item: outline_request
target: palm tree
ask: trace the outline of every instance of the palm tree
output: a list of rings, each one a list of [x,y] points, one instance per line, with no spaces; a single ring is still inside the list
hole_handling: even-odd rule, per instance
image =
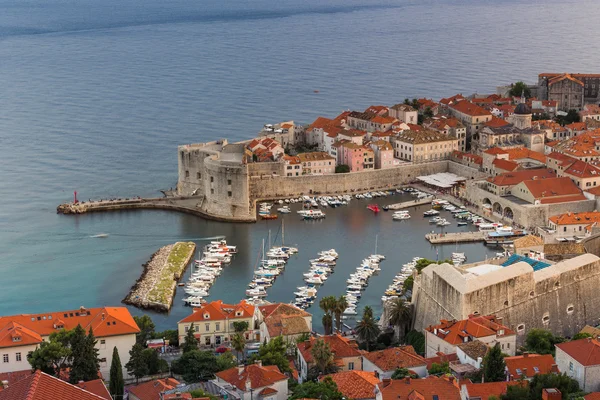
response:
[[[371,350],[370,349],[370,344],[376,341],[380,333],[380,329],[378,325],[375,321],[373,317],[373,313],[371,307],[366,306],[363,312],[363,319],[359,322],[355,328],[359,341],[365,343],[367,347],[367,351]]]
[[[406,333],[408,327],[410,327],[412,318],[412,308],[410,304],[406,303],[404,299],[400,298],[395,298],[390,303],[390,314],[389,323],[394,326],[394,328],[398,336],[400,342],[402,342]]]
[[[335,369],[335,365],[334,356],[330,348],[329,344],[322,339],[319,339],[314,342],[311,352],[317,371],[321,374],[325,374],[329,372],[333,369]]]
[[[319,303],[319,307],[323,310],[324,314],[323,319],[322,318],[325,334],[327,335],[331,334],[332,330],[332,312],[335,308],[337,300],[334,296],[326,296],[321,299]]]
[[[243,359],[244,358],[245,360],[244,348],[245,350],[246,341],[245,337],[240,333],[238,332],[239,333],[235,333],[231,340],[232,346],[238,353],[238,362],[239,360],[240,353],[244,355]]]
[[[333,310],[334,314],[335,314],[336,326],[338,332],[341,332],[342,328],[342,320],[341,318],[343,313],[346,309],[348,307],[348,303],[345,296],[341,295],[335,302],[335,306]]]

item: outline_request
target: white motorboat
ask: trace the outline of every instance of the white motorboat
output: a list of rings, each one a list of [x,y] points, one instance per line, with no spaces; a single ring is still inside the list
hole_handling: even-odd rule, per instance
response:
[[[355,307],[349,307],[345,309],[343,313],[345,315],[357,315],[357,312]]]
[[[279,208],[276,210],[280,213],[285,214],[291,213],[291,211],[289,207],[288,206],[284,206]]]

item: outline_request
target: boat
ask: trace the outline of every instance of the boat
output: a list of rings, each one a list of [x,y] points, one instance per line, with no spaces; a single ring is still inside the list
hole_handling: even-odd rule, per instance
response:
[[[369,204],[367,207],[367,208],[375,213],[381,212],[380,211],[380,209],[378,205],[376,204]]]
[[[404,220],[412,218],[408,212],[400,212],[398,213],[394,213],[392,217],[393,220]]]
[[[347,307],[343,312],[344,315],[357,315],[357,312],[355,307]]]
[[[438,226],[444,226],[451,225],[451,222],[450,222],[445,219],[443,219],[439,220],[436,224]]]
[[[467,224],[467,222],[465,221],[461,221],[456,224],[459,226],[466,226]]]
[[[288,206],[284,206],[279,208],[276,210],[280,213],[287,214],[292,212]]]
[[[425,211],[423,214],[424,217],[431,216],[439,215],[440,213],[440,212],[434,209],[430,209],[432,210]]]
[[[278,217],[278,215],[276,214],[260,214],[261,218],[267,220],[277,219]]]
[[[325,218],[326,215],[320,210],[307,210],[303,215],[303,219],[310,220],[321,219]]]
[[[389,211],[389,206],[385,205],[381,208],[385,211]]]

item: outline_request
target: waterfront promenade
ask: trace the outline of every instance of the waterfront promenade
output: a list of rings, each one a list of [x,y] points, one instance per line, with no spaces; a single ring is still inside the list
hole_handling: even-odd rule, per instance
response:
[[[411,200],[399,203],[396,203],[389,206],[390,211],[391,210],[398,210],[406,208],[414,207],[427,204],[430,204],[433,198],[433,197],[430,196],[426,198]]]
[[[476,231],[474,232],[468,232],[446,233],[441,234],[435,233],[430,233],[425,235],[425,238],[432,244],[464,243],[480,242],[485,240],[486,234],[485,232]]]

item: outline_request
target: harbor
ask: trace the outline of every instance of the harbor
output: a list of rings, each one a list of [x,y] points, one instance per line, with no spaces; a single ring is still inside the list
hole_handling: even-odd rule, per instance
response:
[[[486,233],[479,231],[475,231],[473,232],[466,232],[444,233],[429,233],[424,236],[431,244],[443,244],[466,243],[483,242],[486,238]]]

